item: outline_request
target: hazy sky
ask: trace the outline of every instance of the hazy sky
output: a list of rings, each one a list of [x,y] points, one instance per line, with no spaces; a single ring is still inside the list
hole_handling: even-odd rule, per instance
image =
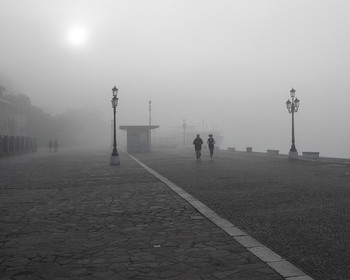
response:
[[[291,137],[291,118],[285,106],[291,87],[296,88],[296,95],[300,100],[300,108],[296,116],[296,146],[299,151],[320,151],[321,155],[350,156],[349,102],[350,60],[350,0],[258,0],[254,1],[214,0],[97,0],[93,1],[53,0],[0,0],[0,81],[10,81],[14,89],[30,96],[33,104],[55,114],[70,108],[85,107],[100,110],[108,122],[112,117],[111,100],[112,88],[115,84],[119,89],[118,124],[148,124],[148,101],[152,100],[152,123],[165,127],[181,125],[184,118],[188,124],[199,124],[204,120],[210,126],[218,126],[225,134],[225,145],[243,149],[247,146],[263,151],[269,148],[279,149],[284,153],[289,152]]]

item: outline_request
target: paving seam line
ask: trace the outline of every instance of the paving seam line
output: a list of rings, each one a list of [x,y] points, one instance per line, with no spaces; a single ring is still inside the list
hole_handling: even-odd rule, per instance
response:
[[[221,217],[212,210],[172,182],[149,167],[130,154],[127,154],[142,167],[166,185],[190,204],[198,211],[209,220],[215,224],[248,250],[287,280],[315,280],[307,275],[298,268],[250,236],[235,226],[230,222]]]

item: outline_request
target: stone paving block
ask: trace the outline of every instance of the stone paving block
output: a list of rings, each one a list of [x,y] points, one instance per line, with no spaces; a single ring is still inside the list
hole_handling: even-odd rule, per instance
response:
[[[288,277],[284,280],[315,280],[309,276],[304,275],[304,276]]]
[[[282,258],[282,257],[275,253],[271,250],[264,246],[260,247],[252,247],[247,249],[262,260],[267,263],[272,262],[279,262],[285,259]]]
[[[255,239],[247,235],[243,236],[234,236],[234,239],[244,246],[244,247],[248,248],[255,247],[262,247],[263,245]]]
[[[235,274],[236,272],[237,274],[238,269],[238,268],[234,270],[231,270],[219,272],[212,273],[213,276],[218,279],[227,279],[227,278],[231,279],[231,276]]]
[[[271,267],[284,277],[288,277],[305,276],[305,273],[290,263],[286,261],[279,261],[275,262],[268,262],[268,265]]]
[[[217,216],[214,217],[210,220],[214,223],[221,228],[226,227],[232,227],[232,224],[226,220],[217,215]]]
[[[232,225],[230,226],[225,226],[221,227],[222,229],[223,230],[229,235],[233,237],[241,236],[245,236],[247,234],[245,233],[238,228]]]

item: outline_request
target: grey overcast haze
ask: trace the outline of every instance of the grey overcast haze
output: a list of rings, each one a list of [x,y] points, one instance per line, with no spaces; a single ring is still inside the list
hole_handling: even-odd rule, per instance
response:
[[[160,125],[159,135],[168,128],[181,127],[184,118],[188,125],[204,124],[222,131],[224,138],[222,148],[235,147],[240,151],[251,145],[254,150],[264,152],[268,149],[279,149],[281,153],[287,154],[291,144],[291,116],[288,112],[285,103],[290,97],[290,89],[294,88],[300,103],[299,111],[295,115],[295,138],[298,151],[319,151],[321,156],[329,156],[350,158],[350,93],[350,1],[346,0],[172,0],[80,0],[0,0],[0,82],[17,92],[28,95],[34,105],[53,115],[61,113],[68,109],[85,108],[98,111],[108,127],[113,116],[111,106],[112,88],[115,84],[119,89],[119,104],[117,110],[118,125],[148,124],[148,101],[152,99],[152,124]],[[102,138],[110,139],[109,129]]]

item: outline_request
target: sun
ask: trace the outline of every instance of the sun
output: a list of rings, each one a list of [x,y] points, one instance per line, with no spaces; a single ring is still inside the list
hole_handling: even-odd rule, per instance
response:
[[[81,46],[85,44],[88,36],[87,31],[85,27],[81,25],[76,25],[71,27],[68,33],[68,42],[74,46]]]

